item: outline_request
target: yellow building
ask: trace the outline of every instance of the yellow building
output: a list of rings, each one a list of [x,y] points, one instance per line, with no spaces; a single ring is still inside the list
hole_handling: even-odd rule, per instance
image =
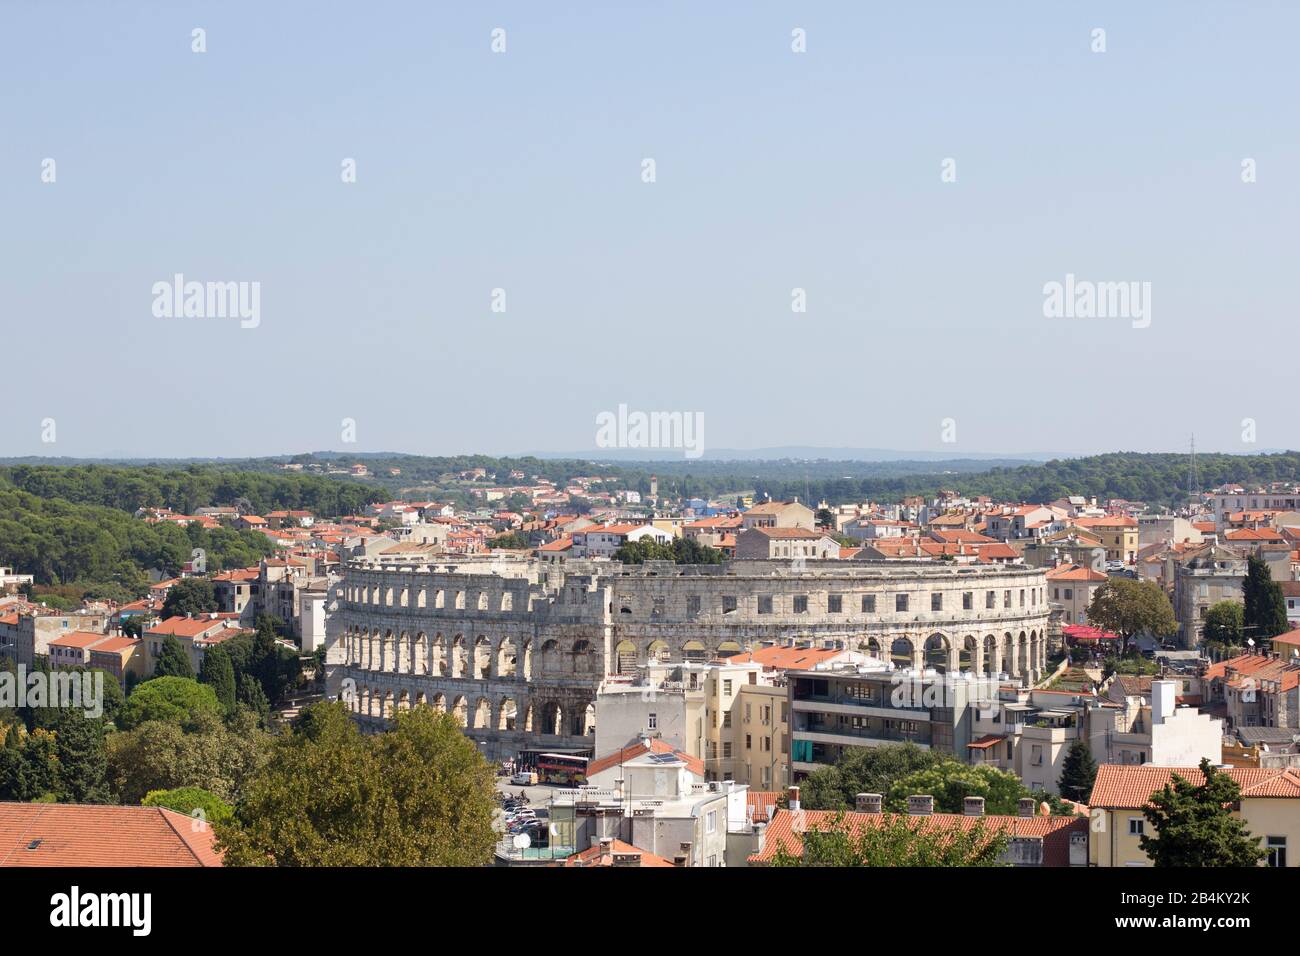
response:
[[[1140,848],[1140,837],[1151,829],[1142,811],[1154,794],[1170,783],[1175,773],[1196,784],[1204,779],[1199,769],[1104,764],[1099,767],[1089,804],[1091,819],[1088,862],[1093,866],[1152,866],[1151,860]],[[1300,867],[1300,770],[1283,769],[1230,768],[1224,771],[1240,785],[1242,796],[1234,814],[1244,820],[1251,835],[1260,839],[1259,846],[1269,852],[1263,866]]]
[[[1106,552],[1106,561],[1121,561],[1127,564],[1135,562],[1139,546],[1139,528],[1137,520],[1128,516],[1107,516],[1099,518],[1078,518],[1073,521],[1074,525],[1100,540]]]

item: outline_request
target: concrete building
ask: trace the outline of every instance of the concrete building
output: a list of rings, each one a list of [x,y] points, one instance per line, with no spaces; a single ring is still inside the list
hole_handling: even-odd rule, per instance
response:
[[[1204,620],[1209,608],[1223,599],[1240,601],[1242,597],[1242,585],[1247,572],[1247,559],[1236,550],[1212,543],[1194,551],[1187,552],[1173,565],[1173,607],[1179,627],[1178,635],[1180,646],[1191,649],[1198,648],[1204,636]]]
[[[1224,733],[1224,722],[1191,706],[1176,706],[1178,683],[1172,680],[1155,680],[1151,682],[1150,703],[1139,697],[1126,697],[1123,703],[1097,702],[1089,710],[1089,745],[1096,762],[1124,765],[1195,766],[1204,758],[1217,765],[1223,762],[1222,745]]]
[[[788,502],[767,501],[753,506],[742,513],[742,528],[747,529],[763,527],[770,528],[800,528],[811,530],[815,525],[815,511],[795,500]]]

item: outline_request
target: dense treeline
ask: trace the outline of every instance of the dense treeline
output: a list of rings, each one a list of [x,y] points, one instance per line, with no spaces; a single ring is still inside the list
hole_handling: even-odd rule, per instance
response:
[[[966,475],[917,475],[904,477],[772,482],[761,478],[755,482],[756,492],[784,500],[797,495],[815,501],[824,499],[833,504],[871,499],[894,500],[907,495],[931,495],[943,487],[969,495],[988,495],[997,500],[1045,502],[1070,494],[1134,500],[1160,506],[1187,502],[1189,456],[1181,454],[1113,453],[1085,458],[1058,460],[1012,468],[995,468],[983,473]],[[1300,453],[1290,452],[1249,456],[1202,454],[1197,457],[1201,491],[1230,481],[1246,485],[1300,480]]]
[[[256,515],[275,510],[308,510],[325,517],[359,513],[367,504],[385,499],[384,491],[349,481],[302,475],[274,475],[251,471],[235,471],[208,465],[195,465],[184,468],[132,467],[95,465],[54,466],[49,465],[16,465],[0,468],[0,490],[7,485],[45,499],[62,499],[71,503],[103,506],[132,512],[139,507],[166,507],[186,515],[203,506],[229,505],[241,498],[247,501]]]
[[[206,529],[194,524],[184,527],[170,523],[149,524],[115,508],[40,497],[0,486],[0,565],[12,566],[34,575],[38,584],[47,585],[74,582],[113,583],[138,596],[148,585],[146,571],[153,569],[168,577],[177,574],[196,548],[205,549],[209,571],[252,565],[274,550],[264,533],[223,528]]]

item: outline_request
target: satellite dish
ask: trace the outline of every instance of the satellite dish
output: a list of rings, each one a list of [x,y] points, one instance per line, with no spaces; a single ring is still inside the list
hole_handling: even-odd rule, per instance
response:
[[[531,838],[526,832],[522,832],[515,835],[512,842],[514,847],[521,850],[528,848],[531,844]]]

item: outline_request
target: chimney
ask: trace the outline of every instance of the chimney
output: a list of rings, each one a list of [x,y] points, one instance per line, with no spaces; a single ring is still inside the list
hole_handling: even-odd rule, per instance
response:
[[[1018,800],[1018,816],[1022,818],[1031,818],[1035,816],[1036,806],[1036,801],[1031,797],[1025,797]]]
[[[800,788],[797,786],[790,786],[787,791],[788,797],[788,808],[791,812],[800,810]]]
[[[908,797],[908,814],[912,816],[927,816],[933,814],[933,795],[912,795]]]
[[[976,796],[966,796],[963,801],[963,815],[968,816],[983,816],[985,812],[985,798]]]
[[[856,802],[855,807],[857,812],[872,814],[880,814],[882,811],[882,795],[877,793],[860,793],[856,795]]]

